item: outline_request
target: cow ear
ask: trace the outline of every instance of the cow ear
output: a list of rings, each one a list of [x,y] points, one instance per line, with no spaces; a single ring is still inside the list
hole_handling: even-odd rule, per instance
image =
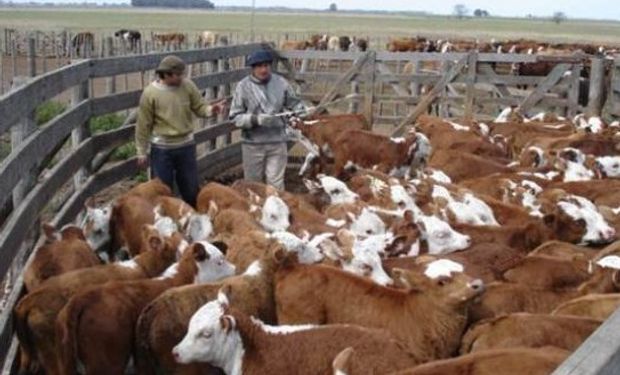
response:
[[[353,248],[355,241],[355,235],[351,232],[350,231],[345,229],[342,229],[337,232],[337,239],[344,249],[349,249],[349,250]]]
[[[148,240],[149,248],[153,251],[162,251],[164,247],[164,242],[160,236],[158,235],[153,235],[148,238]]]
[[[92,209],[96,207],[95,200],[93,197],[89,197],[85,202],[84,205],[86,209]]]
[[[222,328],[226,334],[230,333],[233,329],[235,329],[235,318],[229,315],[223,315],[220,319],[220,323]]]
[[[281,246],[277,246],[273,251],[273,255],[274,261],[275,259],[278,264],[281,264],[285,262],[287,258],[288,255],[286,250]]]
[[[226,253],[228,249],[228,245],[223,241],[214,241],[216,242],[212,242],[212,245],[219,249],[222,254],[226,255]]]
[[[226,284],[219,289],[217,297],[217,300],[224,310],[228,309],[230,304],[230,299],[232,288],[230,284]]]
[[[613,272],[612,276],[612,280],[613,284],[616,289],[620,289],[620,270],[617,270]]]
[[[55,227],[51,224],[46,222],[42,224],[42,229],[48,241],[53,241],[58,240],[58,236],[56,232]]]
[[[61,231],[61,237],[64,239],[78,239],[84,241],[86,241],[83,230],[81,228],[74,226],[68,226]]]
[[[215,201],[211,200],[209,203],[209,205],[207,215],[213,220],[217,215],[219,211],[219,209],[217,204]]]
[[[202,262],[208,259],[209,259],[209,255],[204,245],[203,244],[198,242],[199,243],[194,243],[192,247],[192,252],[194,259],[198,262]]]

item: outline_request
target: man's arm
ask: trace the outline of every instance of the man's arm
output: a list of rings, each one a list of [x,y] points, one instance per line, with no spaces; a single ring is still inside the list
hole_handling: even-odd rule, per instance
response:
[[[285,96],[284,107],[292,111],[297,112],[303,112],[307,110],[307,108],[303,101],[299,97],[291,85],[287,81],[286,85]]]
[[[138,156],[142,157],[146,156],[149,143],[154,123],[154,108],[152,100],[148,96],[147,94],[143,93],[140,99],[137,118],[137,123],[135,131],[135,142]]]
[[[204,118],[212,117],[214,114],[213,107],[207,104],[196,85],[192,82],[194,81],[188,80],[188,87],[190,99],[190,106],[192,111],[196,116]]]
[[[236,127],[244,129],[250,129],[253,127],[258,125],[256,116],[250,113],[247,113],[248,111],[244,102],[243,97],[244,94],[242,85],[238,84],[235,90],[235,93],[233,97],[230,110],[229,119],[234,122]]]

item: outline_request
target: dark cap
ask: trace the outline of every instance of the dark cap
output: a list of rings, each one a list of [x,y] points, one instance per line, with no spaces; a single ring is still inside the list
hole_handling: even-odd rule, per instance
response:
[[[246,61],[246,65],[249,66],[255,66],[261,64],[268,63],[272,63],[273,61],[273,56],[271,52],[266,50],[258,50],[260,51],[256,51],[249,55]]]
[[[172,55],[166,57],[162,59],[159,65],[156,69],[156,73],[170,73],[183,74],[185,70],[186,66],[185,62],[177,56]]]

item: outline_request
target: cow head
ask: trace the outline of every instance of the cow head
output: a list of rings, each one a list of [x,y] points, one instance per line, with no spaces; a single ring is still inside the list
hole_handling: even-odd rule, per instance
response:
[[[288,206],[282,199],[275,195],[271,195],[264,202],[260,221],[262,226],[269,232],[284,231],[288,229],[290,225],[290,211]]]
[[[303,264],[311,264],[319,262],[323,259],[323,255],[319,247],[319,246],[323,241],[332,236],[332,234],[325,234],[316,236],[312,239],[306,238],[302,239],[289,232],[279,231],[280,232],[275,232],[269,235],[269,238],[275,239],[279,243],[289,252],[296,253],[298,261]]]
[[[435,259],[432,257],[424,257],[419,260],[418,267],[414,270],[393,269],[392,274],[397,285],[407,289],[416,291],[431,298],[437,303],[441,305],[460,306],[469,302],[484,292],[484,284],[481,280],[472,278],[464,273],[464,267],[459,263],[446,259]]]
[[[349,189],[345,183],[341,181],[334,177],[323,175],[318,176],[321,188],[329,195],[331,204],[348,204],[353,203],[359,199],[358,195]]]
[[[388,246],[394,242],[394,237],[391,233],[380,235],[371,236],[362,240],[357,240],[354,234],[346,230],[342,230],[338,232],[338,240],[342,244],[342,248],[338,250],[338,255],[343,270],[353,273],[357,275],[370,278],[379,285],[387,285],[392,284],[392,280],[383,269],[380,254],[385,252]]]
[[[384,234],[386,231],[385,223],[383,221],[378,215],[367,208],[364,208],[359,216],[357,217],[350,213],[352,222],[349,228],[357,237],[362,237],[362,238],[374,235]]]
[[[595,167],[600,177],[605,178],[620,178],[620,157],[616,156],[605,156],[603,157],[599,157],[595,159]]]
[[[219,291],[217,299],[202,306],[190,319],[187,333],[180,343],[174,347],[172,353],[176,362],[184,364],[195,362],[208,362],[226,370],[226,373],[240,373],[243,354],[243,343],[240,335],[236,328],[236,321],[233,316],[227,315],[229,307],[228,298],[225,291]]]
[[[213,227],[211,219],[208,214],[192,214],[189,218],[184,229],[185,236],[187,237],[190,242],[194,242],[205,241],[212,235],[213,231]]]
[[[446,222],[432,215],[420,215],[415,219],[422,233],[422,238],[427,244],[429,254],[436,255],[441,254],[445,254],[465,249],[471,246],[471,238],[456,231]]]
[[[419,252],[421,233],[419,228],[414,221],[414,215],[412,211],[406,210],[402,218],[397,218],[392,224],[389,230],[398,239],[402,239],[399,241],[395,241],[386,248],[386,252],[390,257],[394,257],[404,255],[417,256]]]
[[[521,167],[530,168],[538,168],[542,167],[546,165],[546,160],[545,153],[540,147],[532,146],[524,150],[521,154],[519,162]]]
[[[602,215],[595,205],[590,201],[583,197],[572,195],[559,196],[561,197],[555,201],[556,204],[552,213],[545,215],[543,219],[546,225],[552,229],[559,240],[580,244],[602,244],[612,242],[616,237],[616,231],[607,223]]]
[[[207,242],[196,242],[189,247],[183,254],[181,262],[185,259],[190,259],[195,268],[194,284],[198,284],[215,281],[231,276],[235,275],[235,266],[227,261],[224,255],[220,249],[214,245]]]
[[[95,207],[93,199],[88,199],[85,205],[86,212],[81,226],[88,243],[95,251],[99,251],[110,239],[110,221],[112,212],[112,208],[110,206],[100,207]]]

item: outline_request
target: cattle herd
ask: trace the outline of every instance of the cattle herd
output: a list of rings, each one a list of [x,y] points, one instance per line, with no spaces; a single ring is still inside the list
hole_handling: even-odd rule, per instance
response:
[[[20,373],[73,374],[123,374],[129,369],[139,374],[289,374],[549,374],[620,305],[620,242],[615,242],[620,228],[620,124],[582,115],[570,120],[546,112],[530,118],[509,107],[492,122],[459,123],[429,116],[420,117],[401,139],[370,132],[364,117],[357,115],[321,115],[296,123],[289,132],[310,151],[300,172],[305,190],[295,193],[240,179],[229,186],[210,181],[201,189],[195,209],[172,196],[172,191],[156,179],[136,186],[106,205],[95,206],[89,201],[80,224],[57,229],[44,224],[44,242],[23,274],[27,292],[14,309],[14,321],[20,345]]]

